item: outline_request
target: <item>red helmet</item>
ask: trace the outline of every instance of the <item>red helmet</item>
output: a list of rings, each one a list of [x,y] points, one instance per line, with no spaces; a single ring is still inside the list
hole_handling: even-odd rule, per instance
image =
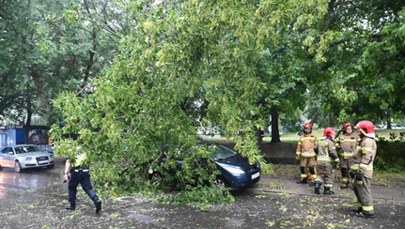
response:
[[[304,122],[303,128],[307,128],[312,129],[313,125],[311,122],[306,122],[305,124]]]
[[[343,129],[345,129],[349,126],[352,126],[353,128],[353,124],[349,122],[345,122],[343,125]]]
[[[364,120],[357,123],[356,127],[362,134],[371,138],[375,138],[374,125],[371,121],[365,120]]]
[[[328,127],[324,129],[323,136],[333,138],[335,134],[335,130],[331,127]]]

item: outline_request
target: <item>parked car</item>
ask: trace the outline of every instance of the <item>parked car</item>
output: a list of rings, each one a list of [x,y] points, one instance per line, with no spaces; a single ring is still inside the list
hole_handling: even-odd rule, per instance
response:
[[[26,144],[22,145],[15,145],[3,147],[0,151],[0,170],[4,167],[14,168],[15,172],[20,172],[24,169],[29,168],[45,167],[50,168],[54,168],[54,158],[53,153],[51,153],[46,150],[41,150],[35,145]]]
[[[214,184],[219,187],[223,187],[228,188],[232,191],[241,190],[250,186],[257,183],[260,179],[261,175],[261,171],[260,166],[256,163],[250,164],[247,158],[238,153],[231,149],[223,145],[219,144],[215,144],[211,146],[215,148],[211,157],[220,173],[216,178]],[[161,174],[154,167],[150,167],[148,172],[149,174],[149,179],[153,179],[154,176],[160,176]],[[177,159],[177,169],[181,169],[182,161],[181,159]],[[161,164],[165,162],[165,157],[158,158],[158,164]],[[166,174],[173,174],[175,171],[170,171]]]
[[[405,126],[401,124],[397,124],[395,123],[391,125],[392,127],[392,129],[405,129]]]
[[[36,145],[40,151],[47,151],[52,154],[54,153],[54,146],[51,144],[38,144]]]

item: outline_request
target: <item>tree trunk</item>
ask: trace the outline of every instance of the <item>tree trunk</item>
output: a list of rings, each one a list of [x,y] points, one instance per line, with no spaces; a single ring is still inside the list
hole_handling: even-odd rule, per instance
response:
[[[29,139],[29,131],[31,127],[32,111],[32,105],[31,96],[27,89],[27,108],[26,106],[27,111],[27,115],[24,127],[24,130],[26,139]]]
[[[261,129],[257,129],[256,132],[257,141],[259,145],[260,146],[263,142],[263,131]]]
[[[334,117],[332,112],[329,112],[329,127],[333,127],[334,125]]]
[[[279,129],[278,123],[279,115],[278,111],[276,109],[272,109],[271,114],[271,127],[272,131],[271,136],[271,143],[279,143],[281,142],[280,138]]]
[[[387,112],[387,116],[386,120],[387,122],[387,129],[392,129],[391,117],[390,112]]]

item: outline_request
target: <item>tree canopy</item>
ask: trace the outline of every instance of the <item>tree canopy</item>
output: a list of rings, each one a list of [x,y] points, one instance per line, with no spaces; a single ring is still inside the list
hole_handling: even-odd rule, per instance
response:
[[[354,122],[360,119],[369,119],[377,123],[383,121],[390,122],[391,118],[403,115],[403,103],[400,98],[403,83],[401,75],[403,71],[402,59],[400,56],[403,51],[403,46],[400,41],[403,34],[402,23],[404,19],[403,15],[405,3],[397,1],[329,1],[329,9],[324,21],[324,25],[320,31],[321,37],[324,41],[319,44],[324,44],[323,51],[323,59],[318,62],[318,72],[319,82],[313,85],[310,95],[315,101],[310,107],[309,117],[314,117],[314,121],[318,122],[323,126],[333,126],[348,120]]]
[[[108,69],[115,55],[118,51],[118,43],[132,23],[127,17],[122,4],[101,0],[87,0],[80,2],[70,0],[60,1],[44,1],[40,0],[22,1],[13,1],[5,0],[1,2],[0,15],[0,24],[1,32],[0,47],[1,51],[0,76],[2,81],[0,93],[0,115],[5,116],[8,120],[29,125],[33,114],[43,117],[42,125],[48,125],[60,121],[51,106],[51,100],[64,91],[79,91],[93,79]]]
[[[326,9],[326,1],[307,1],[300,3],[293,1],[276,2],[272,1],[257,2],[253,1],[182,1],[172,4],[148,9],[148,14],[134,15],[139,23],[133,29],[132,33],[124,39],[120,45],[121,49],[110,72],[94,82],[95,91],[85,97],[76,97],[71,94],[62,95],[56,102],[65,115],[65,126],[61,129],[54,128],[54,133],[60,134],[74,132],[80,135],[79,142],[95,159],[109,165],[100,168],[99,179],[114,186],[127,189],[137,186],[134,182],[142,179],[142,172],[145,164],[158,157],[163,145],[175,145],[167,153],[169,158],[176,158],[179,147],[184,149],[183,157],[192,158],[197,154],[204,157],[206,152],[197,150],[194,154],[189,154],[198,140],[196,133],[195,117],[183,104],[197,103],[206,108],[205,115],[200,117],[200,123],[211,123],[220,128],[225,136],[234,138],[236,145],[236,149],[252,161],[259,161],[264,171],[266,164],[257,146],[256,129],[263,127],[265,115],[261,114],[274,106],[283,111],[294,110],[293,106],[304,102],[290,102],[284,96],[288,93],[297,98],[304,89],[302,85],[311,78],[304,74],[300,75],[304,63],[298,61],[293,66],[288,66],[287,62],[289,58],[299,59],[303,55],[303,48],[299,48],[299,44],[308,38],[304,35],[299,36],[298,31],[321,19]],[[201,171],[189,171],[189,177],[201,176]],[[69,141],[61,140],[61,148],[66,144],[77,144]],[[273,62],[279,56],[280,60],[273,64],[264,62]],[[186,181],[183,188],[188,189]],[[298,56],[293,55],[295,49]]]

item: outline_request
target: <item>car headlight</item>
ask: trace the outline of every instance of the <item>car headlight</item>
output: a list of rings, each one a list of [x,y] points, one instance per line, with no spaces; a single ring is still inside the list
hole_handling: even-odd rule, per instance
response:
[[[236,175],[240,175],[245,173],[245,171],[244,171],[240,168],[235,166],[231,166],[222,164],[223,169],[224,169],[232,174]]]
[[[25,157],[27,158],[24,160],[29,161],[33,160],[33,157]]]
[[[51,159],[55,157],[53,155],[49,155],[50,160]]]
[[[260,168],[260,163],[257,161],[253,162],[255,163],[249,164],[252,166],[256,168]]]

